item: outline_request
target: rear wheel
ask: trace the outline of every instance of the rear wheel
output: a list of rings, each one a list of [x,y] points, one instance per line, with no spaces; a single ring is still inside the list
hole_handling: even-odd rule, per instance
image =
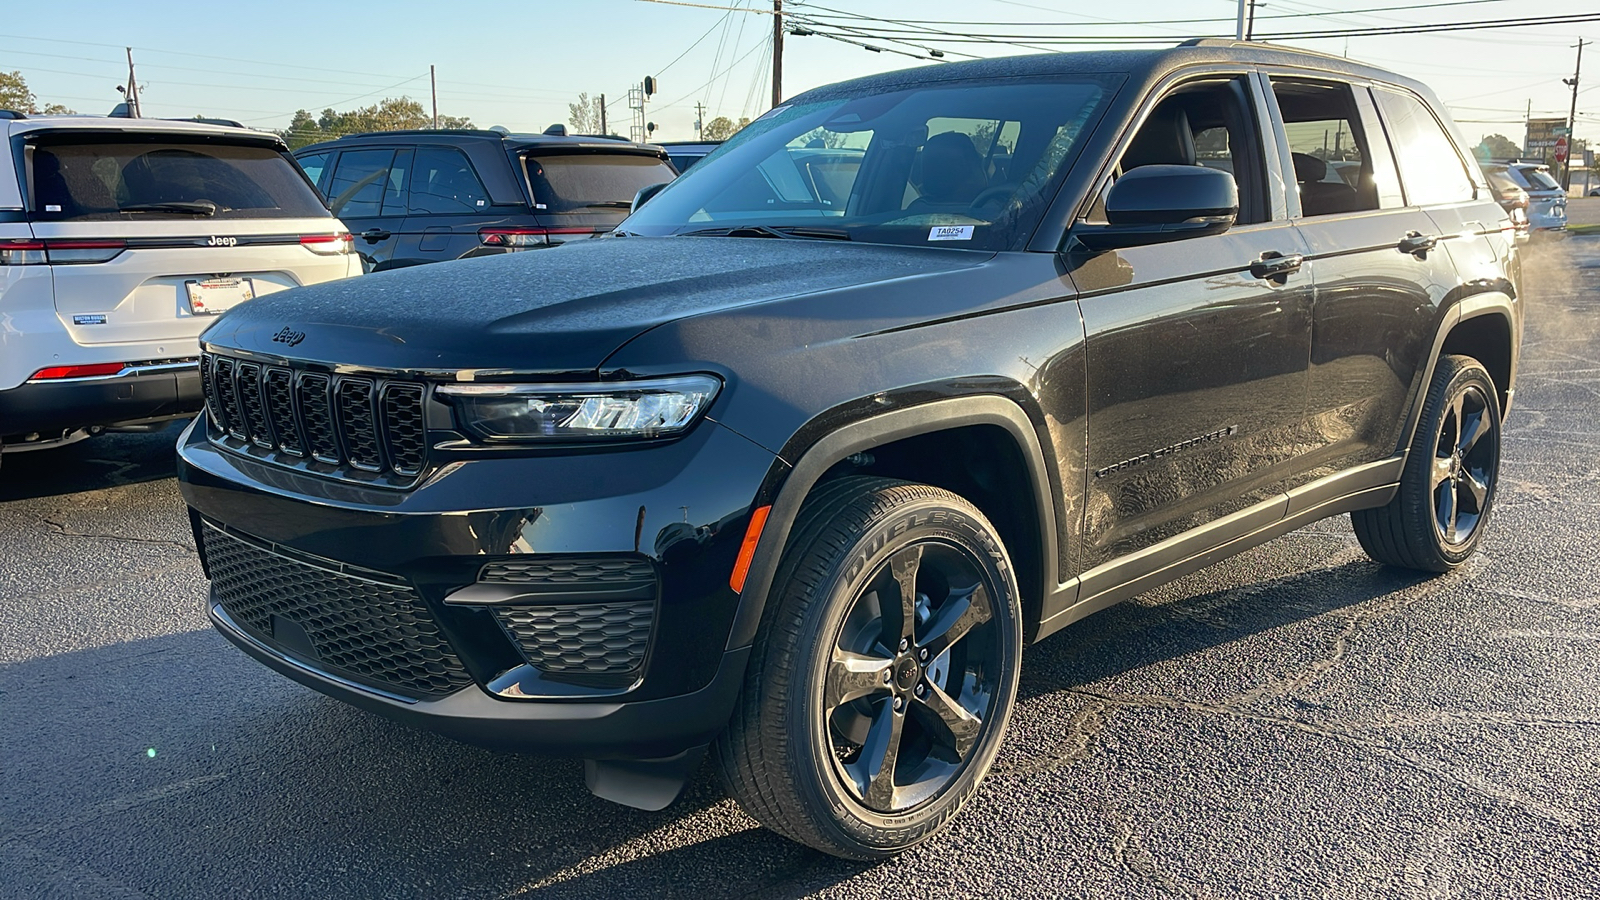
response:
[[[729,790],[756,819],[784,835],[834,855],[867,860],[893,855],[925,840],[947,823],[971,795],[997,753],[1015,697],[1022,639],[1017,589],[1004,547],[983,514],[964,499],[938,488],[877,478],[848,478],[821,487],[802,509],[775,580],[740,705],[718,745],[718,762]]]
[[[1373,559],[1394,566],[1442,573],[1458,567],[1475,552],[1486,529],[1497,485],[1501,435],[1500,411],[1494,384],[1483,366],[1469,356],[1449,355],[1439,361],[1396,496],[1386,506],[1352,513],[1352,523],[1360,544]]]

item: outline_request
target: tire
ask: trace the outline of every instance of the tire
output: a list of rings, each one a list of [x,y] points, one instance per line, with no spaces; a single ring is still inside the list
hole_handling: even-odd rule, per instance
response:
[[[1014,704],[1022,643],[1019,595],[1007,553],[993,527],[971,503],[943,489],[881,478],[849,477],[817,487],[800,511],[774,580],[740,700],[714,752],[725,786],[752,816],[774,831],[827,853],[860,861],[887,858],[925,841],[948,823],[972,795],[997,754]],[[902,626],[906,583],[914,585],[910,627]]]
[[[1442,574],[1460,566],[1477,550],[1489,521],[1498,479],[1501,444],[1501,415],[1494,383],[1480,363],[1468,356],[1448,355],[1439,360],[1396,495],[1386,506],[1351,513],[1353,528],[1363,549],[1376,561],[1393,566]]]

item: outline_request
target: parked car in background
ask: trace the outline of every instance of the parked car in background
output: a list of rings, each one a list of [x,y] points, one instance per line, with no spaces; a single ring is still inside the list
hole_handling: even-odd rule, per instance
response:
[[[672,163],[679,173],[684,172],[715,150],[722,142],[714,141],[695,141],[691,142],[663,142],[658,145],[667,151]]]
[[[876,860],[924,842],[952,822],[997,758],[1016,698],[1024,646],[1122,600],[1315,521],[1348,512],[1361,547],[1382,564],[1436,574],[1463,566],[1488,534],[1497,483],[1502,419],[1512,403],[1524,312],[1506,274],[1516,247],[1476,165],[1439,100],[1421,83],[1336,56],[1208,39],[1162,50],[1048,54],[891,72],[807,91],[744,128],[690,175],[667,185],[608,236],[534,254],[432,266],[276,297],[229,316],[204,336],[211,405],[179,441],[179,479],[210,585],[209,617],[230,642],[285,676],[380,715],[495,747],[578,756],[595,794],[651,810],[670,804],[709,753],[731,794],[763,825],[830,854]],[[1330,134],[1356,176],[1326,181]],[[298,402],[273,391],[286,381],[308,389]]]
[[[200,122],[82,116],[37,117],[0,110],[0,312],[0,443],[6,453],[57,446],[109,429],[149,430],[196,412],[202,404],[197,335],[220,314],[257,296],[361,273],[346,229],[328,210],[293,161],[281,139],[273,134]]]
[[[1530,200],[1528,193],[1508,170],[1507,165],[1488,163],[1481,167],[1488,180],[1491,191],[1512,222],[1515,234],[1519,242],[1526,242],[1530,237],[1530,225],[1528,215]]]
[[[546,247],[605,234],[625,218],[639,189],[671,180],[677,175],[661,147],[602,137],[555,134],[513,134],[490,130],[428,130],[364,133],[301,148],[294,155],[333,210],[353,230],[355,248],[369,271]]]
[[[1506,167],[1509,174],[1527,194],[1529,199],[1527,210],[1531,234],[1535,236],[1558,237],[1566,236],[1567,224],[1566,208],[1568,198],[1560,183],[1553,178],[1548,166],[1535,163],[1511,163]]]

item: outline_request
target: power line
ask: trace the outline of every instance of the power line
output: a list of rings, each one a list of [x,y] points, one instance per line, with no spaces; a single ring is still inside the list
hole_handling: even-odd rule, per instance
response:
[[[1126,20],[1108,19],[1099,21],[1066,23],[1059,21],[998,21],[890,19],[835,9],[797,0],[795,6],[827,11],[813,18],[840,18],[861,19],[897,24],[1034,27],[1058,27],[1159,26],[1186,24],[1233,23],[1233,17],[1219,17],[1153,20]],[[1390,6],[1338,11],[1343,15],[1349,15],[1380,12],[1411,12],[1422,9],[1506,2],[1509,0],[1444,0],[1446,1],[1405,6]],[[1272,19],[1305,18],[1307,14],[1297,13],[1255,16],[1257,21]],[[1323,14],[1309,14],[1319,17]]]

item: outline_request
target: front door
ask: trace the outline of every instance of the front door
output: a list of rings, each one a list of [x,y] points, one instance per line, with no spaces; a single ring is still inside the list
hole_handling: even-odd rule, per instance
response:
[[[341,151],[327,180],[327,196],[329,207],[354,236],[353,247],[361,257],[365,271],[373,271],[394,257],[407,212],[406,176],[410,168],[411,149],[361,148]]]

